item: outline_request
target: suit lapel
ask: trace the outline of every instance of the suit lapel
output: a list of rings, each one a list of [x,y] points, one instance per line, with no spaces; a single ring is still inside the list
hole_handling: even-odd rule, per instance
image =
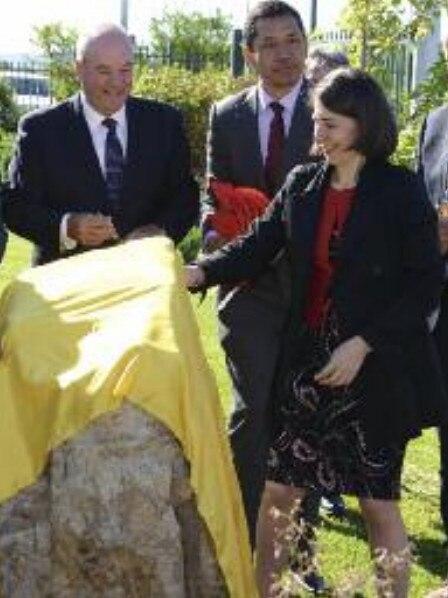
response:
[[[241,103],[238,116],[238,131],[237,129],[238,138],[237,142],[241,147],[242,153],[245,157],[247,170],[253,172],[258,183],[257,186],[262,189],[266,189],[264,174],[263,163],[260,145],[258,123],[258,100],[257,89],[254,85],[249,91],[243,102]]]
[[[127,147],[125,165],[122,194],[122,198],[128,194],[133,177],[133,172],[139,167],[139,163],[142,157],[142,152],[138,148],[147,147],[149,144],[142,143],[145,134],[145,130],[143,126],[139,126],[139,118],[137,106],[133,103],[130,97],[127,102],[126,109],[127,128],[128,132],[127,137]],[[145,158],[147,161],[148,157],[146,154]]]
[[[322,164],[322,166],[299,194],[300,198],[293,199],[292,214],[292,240],[295,246],[295,250],[299,263],[308,270],[312,263],[312,255],[314,248],[315,239],[323,198],[323,190],[326,185],[330,175],[330,169],[327,164]]]
[[[81,160],[82,170],[90,180],[90,184],[92,188],[96,188],[97,197],[100,198],[107,204],[106,189],[105,183],[97,155],[94,148],[90,132],[84,116],[79,93],[71,99],[71,108],[73,117],[70,123],[72,129],[73,147],[73,155],[76,161]]]
[[[361,174],[357,187],[353,205],[348,216],[343,229],[340,242],[338,266],[335,275],[336,279],[350,264],[351,259],[356,255],[361,243],[362,239],[369,227],[369,221],[371,218],[371,209],[375,202],[375,182],[374,169],[366,165]]]
[[[309,161],[309,154],[312,141],[313,129],[310,111],[308,105],[308,99],[309,87],[307,82],[304,78],[297,97],[289,131],[286,140],[283,159],[283,174],[285,177],[292,168],[296,165],[304,162]]]

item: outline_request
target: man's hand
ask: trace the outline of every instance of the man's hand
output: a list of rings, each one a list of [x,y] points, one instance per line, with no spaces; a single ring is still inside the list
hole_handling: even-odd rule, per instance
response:
[[[328,362],[315,376],[315,380],[320,384],[333,387],[346,386],[352,383],[359,371],[363,363],[366,356],[371,350],[371,349],[361,336],[356,336],[340,344],[333,352]]]
[[[194,265],[188,265],[184,267],[184,271],[185,283],[188,288],[193,289],[199,287],[204,284],[205,280],[205,274],[203,270],[200,266]]]
[[[79,245],[87,247],[96,247],[100,246],[105,242],[111,240],[118,239],[118,235],[110,216],[105,216],[100,214],[78,213],[73,213],[68,216],[67,223],[67,236],[77,242]]]
[[[125,237],[125,241],[139,239],[147,237],[160,236],[166,236],[166,231],[162,228],[152,224],[147,224],[149,225],[142,226],[135,229]]]
[[[203,239],[202,246],[204,253],[211,253],[220,248],[228,242],[222,237],[219,233],[214,230],[209,230],[205,235]]]
[[[439,237],[440,250],[442,255],[446,255],[448,252],[448,218],[444,217],[439,217],[438,225]]]

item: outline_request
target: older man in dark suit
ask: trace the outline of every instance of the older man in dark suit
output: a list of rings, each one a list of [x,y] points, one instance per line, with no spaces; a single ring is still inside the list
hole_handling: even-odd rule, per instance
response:
[[[303,76],[307,45],[303,23],[297,11],[283,1],[269,0],[256,5],[249,14],[245,26],[245,60],[258,73],[258,84],[235,95],[225,98],[211,108],[207,152],[207,179],[223,181],[238,187],[252,187],[262,191],[270,198],[277,192],[289,170],[298,163],[308,161],[312,135],[312,123],[308,105],[308,85]],[[289,298],[289,274],[284,261],[280,257],[278,263],[257,280],[237,289],[220,288],[218,311],[221,340],[234,390],[234,406],[230,424],[230,436],[244,501],[251,539],[254,543],[260,496],[265,480],[265,471],[272,419],[272,385]],[[214,226],[210,215],[219,211],[219,204],[211,191],[204,201],[203,218],[204,249],[211,250],[225,241]]]
[[[10,188],[5,201],[5,217],[8,227],[18,234],[34,242],[36,249],[35,262],[42,263],[82,250],[105,246],[132,235],[162,233],[179,242],[195,221],[199,210],[198,188],[190,173],[189,151],[181,118],[177,110],[163,103],[129,97],[132,85],[133,48],[128,36],[120,27],[105,24],[78,42],[76,68],[82,91],[74,97],[53,107],[25,116],[20,123],[16,151],[10,167]]]
[[[436,109],[428,114],[423,124],[420,137],[418,157],[418,170],[425,182],[429,197],[439,214],[439,236],[442,255],[445,259],[446,269],[445,282],[441,298],[440,306],[434,330],[434,336],[441,359],[446,386],[448,390],[448,229],[448,104]],[[443,425],[440,429],[441,477],[441,489],[440,498],[441,516],[446,537],[448,540],[448,425]],[[444,42],[445,54],[448,58],[448,37]],[[434,598],[440,595],[434,593]],[[441,593],[440,598],[446,595]]]

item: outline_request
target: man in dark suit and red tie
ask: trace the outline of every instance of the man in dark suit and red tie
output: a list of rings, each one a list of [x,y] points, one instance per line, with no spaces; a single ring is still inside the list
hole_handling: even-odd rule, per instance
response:
[[[211,109],[207,149],[207,169],[208,193],[203,204],[202,228],[205,251],[210,251],[226,242],[228,238],[218,224],[227,222],[221,214],[219,183],[230,183],[240,203],[249,195],[248,188],[262,190],[269,201],[280,188],[287,174],[296,164],[309,161],[313,126],[308,105],[308,84],[303,75],[307,50],[306,35],[300,13],[283,1],[267,0],[258,4],[249,12],[244,29],[245,59],[258,76],[258,84],[217,102]],[[218,308],[220,336],[233,386],[234,402],[229,429],[235,464],[240,482],[252,545],[255,541],[257,515],[264,481],[272,421],[272,384],[290,297],[290,277],[285,260],[279,256],[278,262],[258,279],[237,288],[220,288]],[[248,225],[247,213],[235,215],[236,229],[240,233],[241,223]],[[249,205],[247,211],[252,214],[255,206]]]
[[[191,175],[189,150],[181,117],[176,109],[164,103],[131,97],[133,61],[133,46],[125,31],[118,26],[105,24],[78,42],[76,68],[81,88],[80,93],[56,106],[27,115],[20,121],[15,154],[10,167],[10,186],[5,195],[4,214],[9,229],[34,242],[36,250],[34,262],[43,263],[83,250],[105,246],[133,235],[165,234],[178,243],[195,223],[199,209],[198,186]]]

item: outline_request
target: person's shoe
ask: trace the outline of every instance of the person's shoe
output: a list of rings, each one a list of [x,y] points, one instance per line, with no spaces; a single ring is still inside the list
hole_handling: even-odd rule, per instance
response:
[[[314,571],[310,572],[302,575],[298,573],[294,573],[294,579],[298,586],[302,589],[314,595],[319,596],[325,595],[328,590],[328,587],[323,577]]]
[[[328,516],[337,518],[342,519],[346,517],[347,513],[347,509],[344,501],[341,495],[334,494],[330,495],[322,495],[320,503],[320,510]]]

